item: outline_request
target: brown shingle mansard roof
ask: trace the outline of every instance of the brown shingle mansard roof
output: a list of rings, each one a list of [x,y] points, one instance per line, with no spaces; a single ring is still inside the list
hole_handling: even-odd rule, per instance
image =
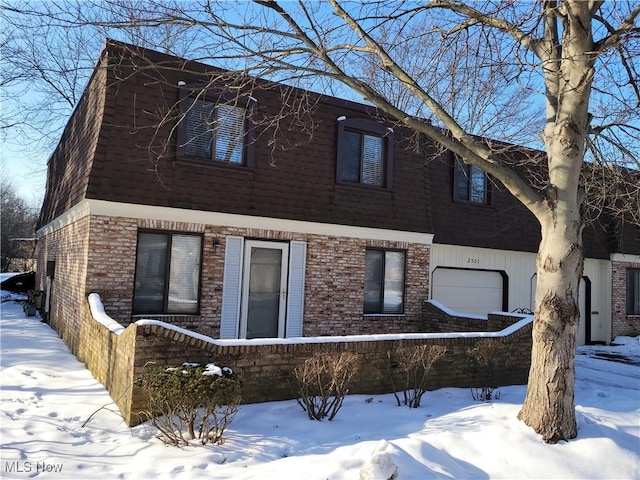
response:
[[[286,113],[279,123],[281,144],[296,147],[272,149],[273,127],[259,123],[255,149],[255,167],[250,169],[225,165],[184,163],[176,160],[175,107],[182,84],[207,83],[212,73],[228,85],[235,81],[227,71],[124,43],[108,40],[86,89],[49,161],[47,188],[38,226],[43,226],[85,198],[118,202],[367,227],[435,234],[436,243],[536,252],[540,240],[539,226],[530,212],[502,188],[494,188],[490,206],[457,205],[453,200],[452,156],[450,152],[440,153],[423,137],[419,151],[406,147],[413,132],[398,125],[393,126],[395,140],[392,190],[336,184],[336,125],[338,117],[382,119],[374,107],[244,76],[239,90],[257,99],[257,119],[271,118]],[[618,232],[624,236],[624,244],[640,252],[637,227],[609,231],[593,225],[585,230],[585,246],[589,257],[606,258],[618,241],[611,238]],[[302,115],[294,116],[282,103],[305,97],[297,106],[305,106]],[[160,125],[160,118],[173,119]]]

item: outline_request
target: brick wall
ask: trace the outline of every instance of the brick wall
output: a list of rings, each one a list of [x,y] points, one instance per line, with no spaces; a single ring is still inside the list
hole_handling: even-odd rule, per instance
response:
[[[55,261],[55,275],[51,283],[50,308],[47,320],[80,361],[84,362],[95,377],[107,388],[122,412],[127,412],[131,410],[135,329],[116,335],[93,320],[86,300],[87,294],[97,282],[113,287],[118,284],[119,267],[112,262],[110,256],[122,255],[122,246],[116,242],[105,243],[105,248],[98,248],[100,235],[95,235],[98,230],[92,228],[98,220],[86,215],[57,230],[48,232],[39,239],[37,244],[38,268],[36,276],[36,289],[46,290],[46,261]],[[86,275],[90,267],[96,273],[96,265],[100,265],[104,272],[96,275]]]
[[[486,337],[466,337],[440,338],[436,335],[426,335],[422,338],[367,341],[346,340],[327,343],[280,343],[269,345],[234,345],[222,346],[196,339],[157,325],[137,326],[135,369],[136,374],[142,373],[147,363],[153,361],[157,365],[179,365],[185,362],[213,362],[218,365],[231,367],[241,380],[243,388],[243,402],[250,403],[291,399],[296,397],[295,381],[292,370],[314,354],[348,352],[356,353],[359,358],[359,367],[350,384],[350,393],[375,394],[393,392],[388,372],[389,359],[387,354],[398,348],[424,344],[445,346],[448,353],[434,365],[430,375],[429,390],[444,387],[481,387],[483,381],[473,365],[469,361],[466,350],[491,339]],[[531,352],[531,322],[525,327],[508,336],[494,338],[509,347],[504,363],[496,369],[491,382],[496,385],[523,384],[527,382]],[[132,406],[134,412],[143,405],[142,393],[136,390]],[[130,417],[135,423],[135,416]]]
[[[114,319],[125,326],[138,318],[131,315],[135,265],[137,233],[138,228],[199,233],[203,234],[203,252],[200,315],[153,316],[144,314],[144,318],[155,318],[215,338],[219,337],[226,236],[231,235],[268,240],[299,240],[307,242],[304,336],[313,336],[421,332],[423,298],[428,296],[429,245],[294,233],[260,229],[234,228],[180,222],[97,216],[92,216],[86,294],[96,292],[101,295],[106,309]],[[405,314],[392,316],[363,315],[364,261],[366,247],[406,249]],[[214,239],[219,240],[219,246],[214,246]]]
[[[349,335],[417,332],[421,331],[422,301],[428,296],[429,246],[408,243],[318,236],[308,236],[307,262],[304,336]],[[386,316],[382,315],[363,315],[365,251],[367,247],[402,249],[406,251],[405,294],[405,315]]]
[[[509,326],[522,317],[515,315],[490,313],[487,319],[477,318],[462,315],[460,316],[451,315],[430,302],[426,301],[423,305],[423,310],[422,331],[434,333],[453,332],[484,332],[499,331]]]
[[[125,421],[130,422],[128,417],[132,409],[136,329],[132,328],[126,329],[119,336],[112,332],[108,328],[92,319],[86,299],[83,303],[85,310],[82,339],[77,356],[87,367],[98,381],[106,387],[117,406],[125,416]]]
[[[179,365],[185,362],[212,362],[222,366],[230,366],[241,379],[244,403],[291,399],[296,397],[295,382],[292,373],[295,367],[311,356],[318,353],[353,352],[359,356],[359,367],[350,387],[350,393],[376,394],[394,391],[388,373],[388,353],[398,348],[422,344],[445,345],[448,353],[432,368],[429,388],[483,386],[487,379],[470,364],[466,350],[491,339],[486,337],[461,337],[447,338],[434,334],[416,335],[364,341],[355,337],[335,338],[330,342],[292,343],[282,340],[269,345],[261,345],[245,341],[208,342],[160,325],[130,325],[119,335],[93,319],[86,298],[81,302],[81,341],[77,354],[95,376],[107,389],[129,425],[134,425],[141,420],[136,413],[144,408],[144,398],[139,389],[133,387],[134,379],[151,362],[157,365]],[[495,385],[526,384],[530,362],[531,342],[531,322],[524,327],[507,336],[494,338],[506,346],[504,365],[495,370],[491,383]]]
[[[640,268],[640,262],[631,263],[629,262],[612,262],[612,333],[612,339],[618,336],[635,336],[640,334],[640,315],[626,315],[626,274],[627,268]]]
[[[157,325],[131,325],[130,301],[134,275],[137,228],[200,232],[204,235],[202,316],[179,316],[161,319],[214,337],[218,336],[225,238],[229,235],[278,240],[303,240],[308,242],[305,336],[421,332],[423,299],[427,297],[429,246],[395,242],[288,233],[269,230],[244,229],[88,215],[40,238],[38,245],[40,265],[45,266],[47,260],[56,259],[56,273],[52,290],[51,323],[74,353],[108,389],[129,424],[134,424],[143,399],[133,385],[133,378],[151,361],[161,364],[179,364],[183,362],[211,362],[232,367],[242,379],[245,403],[295,398],[292,369],[313,354],[347,351],[356,353],[360,359],[360,368],[353,380],[352,393],[384,393],[392,390],[387,372],[388,352],[400,347],[423,343],[445,345],[449,353],[433,368],[431,387],[477,385],[477,374],[469,364],[465,350],[487,338],[445,338],[432,336],[374,341],[341,341],[293,344],[281,342],[271,345],[236,345],[208,343]],[[407,249],[406,315],[392,317],[364,316],[361,311],[364,276],[364,249],[370,247]],[[507,337],[500,337],[499,341],[511,346],[509,366],[497,371],[497,384],[522,383],[526,381],[530,361],[531,325]],[[92,318],[86,298],[91,291],[100,292],[108,313],[129,327],[118,336]],[[42,268],[38,274],[38,288],[44,288],[44,276]],[[220,247],[214,247],[213,238],[221,240]]]
[[[89,229],[89,217],[85,216],[57,230],[49,233],[39,239],[37,245],[38,268],[36,280],[36,290],[46,290],[46,266],[48,261],[55,261],[55,274],[51,283],[50,304],[47,320],[56,330],[74,354],[78,354],[85,307],[86,301],[85,284],[87,276],[87,264]]]
[[[113,318],[123,325],[128,325],[130,321],[133,294],[135,267],[135,255],[137,240],[137,223],[136,219],[119,218],[91,215],[89,241],[87,279],[86,290],[84,298],[91,292],[104,292],[103,301],[107,310]]]

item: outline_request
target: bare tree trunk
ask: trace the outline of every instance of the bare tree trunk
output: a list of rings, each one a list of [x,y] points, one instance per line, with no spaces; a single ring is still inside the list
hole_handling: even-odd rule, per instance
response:
[[[548,1],[547,8],[543,56],[546,60],[545,73],[545,84],[547,88],[547,123],[543,135],[547,150],[549,181],[542,204],[536,215],[541,225],[542,238],[537,258],[536,307],[533,332],[532,359],[525,402],[518,417],[540,434],[547,443],[577,437],[574,400],[575,382],[575,347],[580,315],[578,302],[579,284],[583,272],[584,254],[582,243],[583,216],[581,210],[584,193],[579,184],[590,120],[588,108],[594,70],[593,43],[591,33],[592,6],[584,2],[566,1],[562,7],[562,43],[559,43],[558,19],[555,1]]]
[[[530,370],[526,398],[518,417],[540,434],[547,443],[555,443],[559,440],[577,437],[574,401],[575,379],[575,352],[578,327],[580,316],[578,298],[580,280],[582,276],[584,257],[581,238],[582,225],[577,208],[560,208],[556,207],[542,226],[542,239],[537,258],[537,274],[536,307],[533,331],[532,363]]]

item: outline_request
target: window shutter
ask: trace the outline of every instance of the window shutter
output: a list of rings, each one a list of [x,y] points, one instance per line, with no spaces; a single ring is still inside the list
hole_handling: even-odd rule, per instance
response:
[[[193,99],[188,107],[186,118],[186,139],[184,147],[185,153],[188,155],[211,158],[211,154],[213,111],[213,103],[204,101],[200,99]]]
[[[292,241],[290,244],[290,258],[288,288],[287,305],[287,313],[286,338],[303,336],[304,299],[305,287],[306,251],[306,242],[300,241]]]
[[[225,256],[221,313],[220,336],[221,339],[233,339],[238,338],[238,331],[240,312],[242,281],[244,238],[235,236],[226,237]]]
[[[239,164],[243,164],[243,149],[245,109],[228,105],[219,105],[217,109],[215,147],[215,160],[230,163]]]

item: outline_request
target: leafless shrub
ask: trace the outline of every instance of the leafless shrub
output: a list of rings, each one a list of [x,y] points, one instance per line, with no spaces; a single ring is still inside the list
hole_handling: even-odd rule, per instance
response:
[[[439,345],[420,345],[413,347],[402,347],[392,352],[388,350],[387,355],[389,360],[388,365],[388,370],[398,407],[402,404],[407,405],[411,408],[419,408],[421,399],[427,389],[429,372],[434,363],[444,355],[447,351],[446,347]],[[403,402],[398,395],[393,372],[394,369],[402,378],[403,382]]]
[[[501,366],[507,366],[509,362],[509,353],[507,345],[495,339],[491,339],[478,342],[474,347],[468,348],[466,352],[469,359],[475,368],[476,378],[485,385],[484,386],[471,388],[472,396],[476,401],[487,401],[500,398],[500,393],[495,379],[496,375],[496,369]]]
[[[159,432],[158,438],[167,444],[180,445],[189,445],[189,441],[197,439],[202,444],[222,444],[224,440],[222,435],[237,413],[241,399],[240,384],[229,368],[220,369],[212,365],[195,365],[187,364],[177,368],[153,367],[146,371],[137,379],[136,384],[143,389],[147,399],[147,409],[139,414],[148,419]]]
[[[294,369],[294,375],[296,379],[299,396],[297,400],[310,419],[321,420],[327,416],[330,422],[334,418],[341,407],[348,390],[349,383],[358,368],[358,355],[348,352],[337,354],[321,354],[313,356]]]

